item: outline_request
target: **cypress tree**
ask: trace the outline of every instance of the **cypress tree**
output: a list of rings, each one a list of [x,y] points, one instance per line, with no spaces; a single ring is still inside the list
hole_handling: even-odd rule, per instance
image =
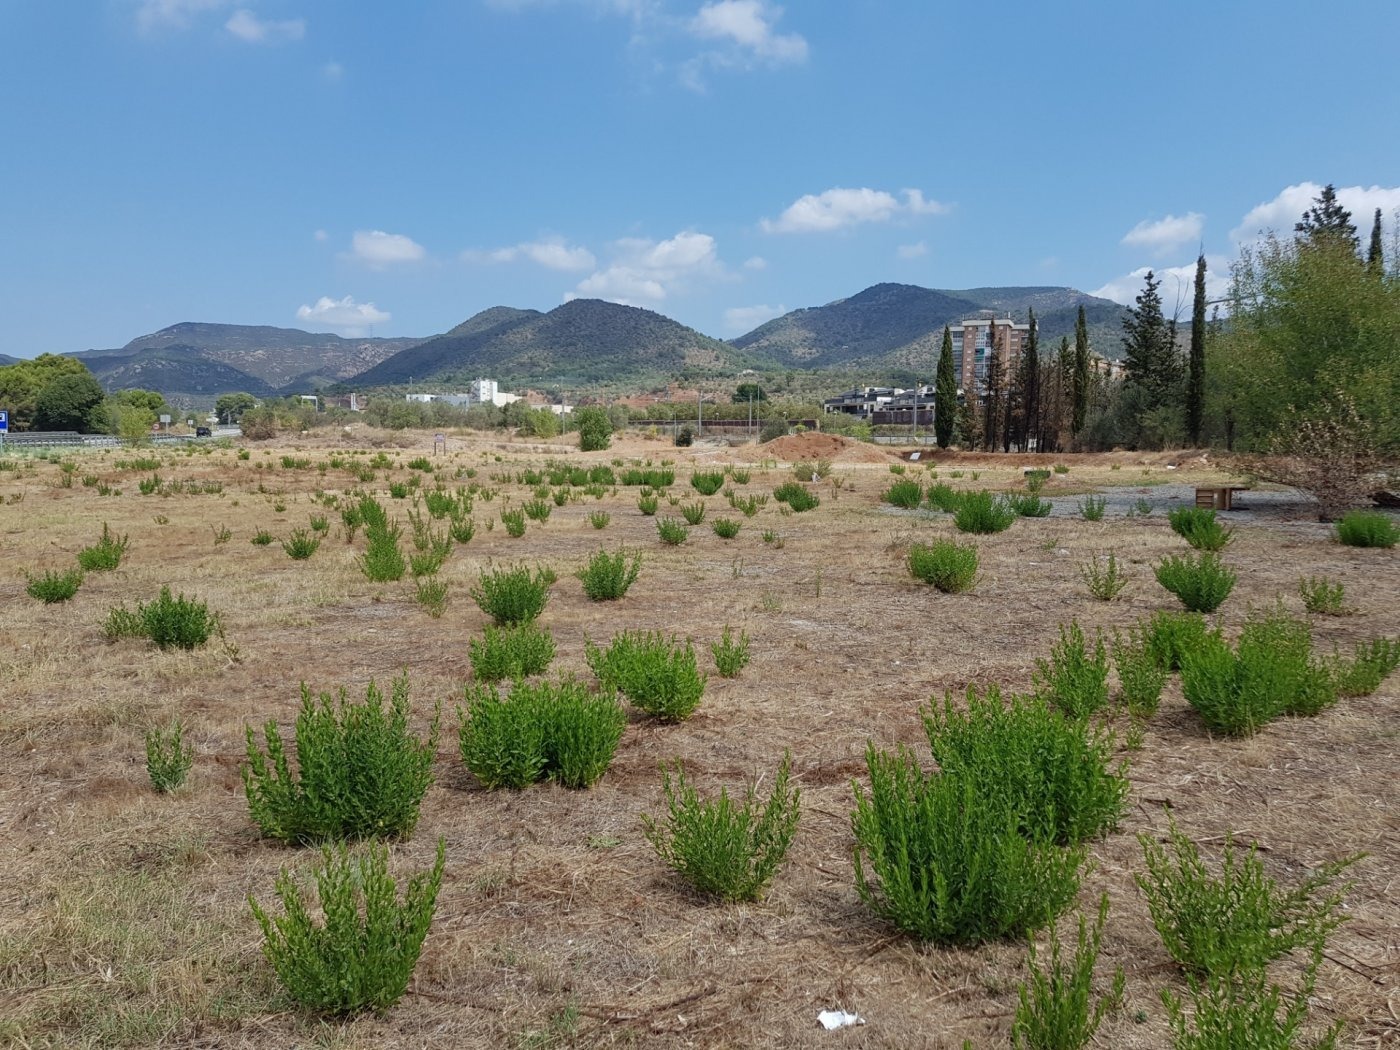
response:
[[[1367,259],[1368,268],[1373,275],[1377,277],[1383,276],[1382,220],[1380,208],[1375,208],[1374,218]]]
[[[988,450],[995,451],[998,444],[1003,415],[1001,371],[1001,355],[998,350],[994,323],[988,322],[987,351],[985,359],[984,395],[985,399],[985,422],[983,428],[985,446]]]
[[[1078,309],[1075,330],[1075,336],[1071,384],[1072,395],[1071,426],[1071,436],[1077,436],[1085,425],[1088,407],[1090,370],[1088,333],[1084,306],[1081,304]]]
[[[1295,232],[1300,235],[1300,239],[1313,244],[1328,243],[1346,244],[1355,253],[1359,248],[1358,235],[1350,212],[1341,206],[1337,199],[1334,186],[1329,182],[1295,226]]]
[[[947,448],[952,441],[957,411],[957,380],[954,369],[952,340],[949,326],[945,324],[936,375],[934,424],[936,441],[940,448]]]
[[[1038,349],[1038,329],[1033,309],[1028,309],[1029,321],[1029,330],[1022,355],[1022,372],[1021,392],[1023,404],[1022,427],[1018,444],[1024,450],[1028,450],[1031,438],[1038,437],[1039,425],[1039,390],[1040,368]]]
[[[1205,377],[1206,278],[1207,265],[1203,253],[1198,256],[1195,279],[1190,348],[1186,394],[1186,427],[1189,441],[1194,447],[1200,444],[1204,415]]]

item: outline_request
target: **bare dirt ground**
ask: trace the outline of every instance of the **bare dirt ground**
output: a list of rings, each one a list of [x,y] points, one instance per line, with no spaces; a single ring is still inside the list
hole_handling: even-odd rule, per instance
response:
[[[78,454],[71,488],[56,463],[10,458],[0,480],[0,857],[0,1043],[17,1046],[362,1047],[917,1047],[1006,1046],[1026,958],[1023,943],[960,951],[923,947],[876,921],[859,903],[852,880],[851,780],[863,780],[865,743],[923,745],[919,706],[976,681],[1021,690],[1070,618],[1110,633],[1175,602],[1151,577],[1153,562],[1184,547],[1163,516],[1020,519],[1006,533],[978,539],[983,573],[972,593],[946,597],[913,582],[902,561],[909,542],[954,534],[946,515],[890,512],[879,501],[897,454],[866,447],[819,450],[807,435],[781,447],[680,449],[631,437],[604,453],[454,434],[438,463],[454,487],[459,469],[502,494],[476,503],[477,534],[441,570],[451,589],[446,615],[433,620],[414,602],[412,584],[367,582],[333,512],[311,498],[357,486],[347,470],[315,465],[381,447],[397,465],[368,486],[383,498],[414,455],[433,456],[432,435],[352,432],[251,446],[251,454],[154,452],[162,480],[220,483],[222,492],[141,496],[132,451]],[[1320,1019],[1346,1018],[1351,1046],[1400,1046],[1399,674],[1366,699],[1346,700],[1318,718],[1281,720],[1247,741],[1210,739],[1172,681],[1140,751],[1130,753],[1131,803],[1120,831],[1093,845],[1080,905],[1112,898],[1101,969],[1125,967],[1128,997],[1095,1037],[1097,1047],[1167,1047],[1161,988],[1183,991],[1131,877],[1143,864],[1136,834],[1162,835],[1169,812],[1211,857],[1229,831],[1258,843],[1269,872],[1287,884],[1326,861],[1361,850],[1343,928],[1331,939],[1312,1008]],[[261,841],[249,819],[240,778],[247,724],[293,722],[300,683],[355,693],[407,670],[421,728],[441,701],[444,727],[436,773],[414,838],[393,848],[396,871],[425,868],[441,835],[449,861],[434,924],[408,996],[387,1015],[330,1025],[289,1007],[264,964],[246,895],[268,902],[280,867],[310,868],[318,854]],[[694,638],[702,655],[728,623],[752,636],[754,660],[736,681],[713,677],[696,716],[675,727],[633,718],[609,773],[586,793],[546,785],[520,792],[480,790],[457,757],[454,704],[470,674],[466,643],[486,622],[466,592],[484,566],[501,561],[551,565],[561,577],[542,619],[559,643],[554,669],[588,676],[582,644],[626,628],[663,629]],[[662,810],[658,763],[678,755],[703,792],[772,771],[790,747],[804,808],[792,855],[761,903],[722,907],[697,898],[658,861],[641,833],[640,815]],[[565,506],[512,540],[497,520],[504,497],[529,498],[523,485],[490,480],[554,457],[583,464],[674,460],[681,495],[693,465],[738,462],[753,472],[739,492],[767,492],[792,477],[791,460],[832,459],[816,511],[784,517],[772,501],[729,542],[700,525],[682,547],[663,547],[631,488]],[[1299,613],[1298,577],[1319,574],[1344,582],[1353,615],[1314,619],[1321,648],[1400,632],[1400,551],[1344,548],[1299,505],[1298,515],[1232,513],[1238,534],[1225,556],[1241,577],[1220,618],[1234,632],[1250,607],[1277,600]],[[111,606],[152,598],[165,583],[221,613],[227,637],[191,654],[104,640],[99,628]],[[1226,481],[1210,462],[1124,455],[1064,458],[1045,495],[1075,501],[1078,493]],[[131,543],[118,571],[90,574],[72,602],[45,607],[25,595],[25,573],[69,566],[107,522]],[[181,716],[198,755],[187,787],[169,797],[153,793],[144,774],[144,728]],[[591,552],[625,545],[645,552],[641,578],[620,603],[590,604],[571,574]],[[1025,457],[936,455],[932,467],[955,487],[1019,487]],[[1094,602],[1080,581],[1078,565],[1114,549],[1134,581],[1119,602]],[[248,542],[259,527],[282,539],[319,513],[336,526],[309,562]],[[861,1014],[868,1024],[832,1034],[817,1029],[816,1012],[837,1006]],[[598,508],[613,516],[600,532],[586,518]],[[283,468],[283,454],[312,460],[309,469]],[[737,517],[716,494],[709,514]]]

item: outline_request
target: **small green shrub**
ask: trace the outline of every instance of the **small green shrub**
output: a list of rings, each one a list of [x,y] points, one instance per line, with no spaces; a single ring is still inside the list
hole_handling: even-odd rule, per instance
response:
[[[936,540],[930,544],[915,543],[910,547],[907,557],[907,565],[912,576],[935,587],[940,592],[952,594],[967,591],[975,582],[979,564],[978,550],[974,544],[964,545],[945,540]]]
[[[440,570],[446,559],[446,553],[440,550],[431,550],[420,554],[410,554],[409,559],[409,573],[416,580],[421,578],[434,576]]]
[[[731,627],[726,623],[720,640],[711,644],[710,648],[717,672],[722,678],[733,679],[748,665],[750,658],[750,639],[745,631],[741,631],[737,638],[733,635]]]
[[[1169,954],[1184,969],[1197,975],[1224,977],[1259,971],[1296,948],[1318,945],[1342,922],[1341,903],[1348,886],[1333,887],[1338,875],[1361,858],[1361,854],[1326,864],[1292,889],[1282,889],[1265,871],[1254,844],[1242,856],[1227,836],[1218,877],[1210,873],[1195,844],[1172,822],[1165,847],[1143,833],[1139,835],[1147,871],[1133,876],[1147,901],[1151,918]]]
[[[736,520],[725,518],[716,518],[712,524],[712,528],[716,535],[724,539],[734,539],[738,534],[742,524]]]
[[[1049,929],[1050,960],[1048,968],[1041,967],[1034,942],[1030,945],[1027,962],[1030,980],[1019,987],[1019,999],[1012,1031],[1013,1046],[1020,1050],[1080,1050],[1090,1043],[1105,1014],[1121,1005],[1126,978],[1121,967],[1116,969],[1110,992],[1094,1000],[1092,987],[1094,971],[1101,949],[1101,938],[1110,903],[1105,893],[1101,898],[1096,920],[1091,929],[1084,914],[1079,916],[1076,951],[1072,962],[1062,962],[1062,947],[1053,922]]]
[[[119,537],[111,533],[108,525],[104,521],[101,538],[96,544],[80,550],[77,557],[80,568],[85,572],[114,570],[119,566],[128,546],[128,536],[124,535]]]
[[[1308,613],[1339,616],[1345,615],[1348,611],[1345,605],[1345,588],[1343,583],[1330,581],[1325,577],[1312,576],[1300,579],[1298,591]]]
[[[1120,699],[1131,715],[1139,719],[1150,719],[1157,711],[1169,671],[1158,660],[1152,651],[1147,631],[1140,626],[1131,629],[1125,639],[1115,631],[1112,652],[1121,690]]]
[[[290,538],[282,542],[282,546],[286,554],[294,560],[307,560],[318,550],[322,538],[316,533],[301,529],[293,530]]]
[[[803,485],[795,481],[785,483],[774,490],[773,497],[778,503],[784,504],[794,512],[804,512],[819,506],[820,500]]]
[[[1344,545],[1367,548],[1390,548],[1400,541],[1400,527],[1388,516],[1379,512],[1358,510],[1346,513],[1336,524],[1336,538]]]
[[[28,595],[46,604],[55,604],[69,600],[76,594],[84,579],[83,571],[79,568],[61,571],[49,570],[40,575],[28,575],[26,589]]]
[[[449,526],[449,533],[454,542],[465,545],[474,537],[476,525],[473,519],[469,517],[460,517],[452,520]]]
[[[1079,502],[1078,508],[1083,519],[1090,521],[1099,521],[1103,519],[1107,502],[1105,497],[1089,495]]]
[[[312,515],[309,520],[309,525],[312,531],[322,536],[329,532],[330,526],[328,518],[322,515]]]
[[[581,580],[585,594],[592,601],[616,600],[622,598],[638,576],[642,559],[640,552],[633,552],[629,560],[628,551],[620,550],[612,554],[600,550],[591,556],[587,564],[575,574]]]
[[[175,648],[189,650],[205,644],[209,637],[221,629],[217,614],[210,613],[205,602],[185,598],[183,594],[173,598],[169,586],[164,586],[153,602],[139,604],[137,612],[143,624],[143,633],[162,649]]]
[[[656,521],[658,534],[663,543],[670,545],[679,545],[685,542],[688,535],[687,528],[680,520],[664,516]]]
[[[1189,611],[1206,613],[1213,612],[1231,593],[1237,578],[1236,574],[1221,563],[1217,553],[1203,552],[1196,558],[1185,556],[1167,556],[1155,569],[1155,576],[1161,585],[1176,596]]]
[[[790,846],[799,818],[801,790],[790,785],[791,755],[785,752],[766,803],[760,803],[754,783],[747,785],[742,803],[730,798],[724,787],[715,801],[703,801],[685,777],[683,766],[677,759],[672,770],[662,767],[662,788],[668,811],[664,823],[643,815],[644,832],[661,859],[701,892],[731,902],[756,900],[775,875]]]
[[[535,499],[522,504],[521,511],[530,519],[542,523],[548,520],[553,509],[549,502],[543,499]]]
[[[448,586],[447,581],[431,577],[415,578],[415,599],[428,613],[431,617],[436,619],[442,616],[446,608],[448,593]]]
[[[343,847],[325,847],[321,866],[315,873],[317,908],[310,907],[298,878],[283,869],[275,885],[284,913],[274,919],[250,896],[248,901],[264,937],[263,953],[286,991],[299,1004],[318,1013],[344,1017],[367,1011],[384,1012],[405,993],[432,920],[445,862],[445,843],[439,838],[434,867],[411,876],[400,901],[397,885],[388,872],[388,849],[381,844],[369,844],[362,856],[353,856]],[[313,910],[325,917],[319,925],[313,918]]]
[[[650,516],[655,514],[659,503],[658,498],[654,495],[645,495],[638,498],[638,509],[643,515]]]
[[[480,575],[478,584],[469,592],[474,601],[498,626],[531,622],[542,613],[548,601],[551,587],[558,577],[549,569],[530,570],[527,566],[519,565],[512,568],[485,571]]]
[[[954,515],[954,525],[959,531],[977,534],[994,534],[1005,530],[1016,520],[1017,512],[1004,498],[994,496],[984,489],[961,494]]]
[[[1038,694],[1071,718],[1084,718],[1097,712],[1108,702],[1107,678],[1108,660],[1102,636],[1097,633],[1093,652],[1089,651],[1084,634],[1076,620],[1067,627],[1061,625],[1059,641],[1053,648],[1050,660],[1037,659],[1034,679]]]
[[[226,526],[211,526],[211,530],[215,547],[228,542],[232,537],[232,531]]]
[[[713,495],[723,487],[725,480],[725,474],[722,470],[707,472],[693,472],[690,479],[690,485],[702,495],[707,496]]]
[[[111,609],[101,628],[105,638],[109,641],[116,641],[123,638],[147,637],[147,629],[139,610],[133,611],[119,605]]]
[[[389,582],[401,579],[407,570],[408,566],[399,544],[402,528],[396,523],[391,524],[381,521],[370,521],[367,517],[366,523],[367,550],[359,563],[362,571],[369,580],[376,582]]]
[[[1337,694],[1343,696],[1368,696],[1375,692],[1381,683],[1400,663],[1400,639],[1375,638],[1367,642],[1356,643],[1352,659],[1334,657],[1331,670]]]
[[[1169,512],[1168,518],[1171,529],[1182,537],[1195,549],[1214,552],[1222,550],[1233,539],[1233,530],[1224,528],[1216,519],[1216,512],[1212,509],[1188,507],[1180,507]]]
[[[427,739],[418,740],[409,733],[409,689],[406,675],[393,680],[389,705],[372,681],[363,702],[349,702],[343,687],[335,700],[328,692],[316,699],[304,682],[301,687],[301,706],[294,726],[298,772],[293,774],[277,722],[268,719],[263,728],[266,753],[257,744],[252,725],[246,727],[247,763],[241,770],[251,817],[265,836],[293,843],[410,835],[417,822],[420,804],[433,779],[432,766],[438,739],[439,719],[435,711]]]
[[[1219,629],[1209,631],[1204,618],[1200,613],[1161,610],[1152,615],[1143,633],[1148,651],[1158,666],[1169,672],[1180,670],[1185,655],[1206,645],[1208,637],[1219,637]]]
[[[1082,563],[1079,567],[1080,576],[1092,596],[1101,601],[1112,601],[1126,588],[1128,581],[1127,575],[1121,572],[1114,552],[1110,551],[1105,562],[1101,565],[1097,553],[1090,562]]]
[[[601,530],[607,527],[610,522],[610,516],[607,512],[601,511],[593,511],[588,514],[588,520],[591,526],[597,530]]]
[[[604,687],[616,689],[640,709],[664,721],[679,722],[689,717],[698,705],[705,689],[706,676],[698,671],[692,644],[688,640],[682,647],[673,637],[668,639],[659,632],[625,631],[615,636],[606,651],[589,642],[585,643],[586,660]]]
[[[152,785],[159,793],[172,792],[183,784],[193,763],[193,749],[183,741],[183,724],[177,719],[172,721],[166,726],[153,726],[147,729],[144,737],[147,772]]]
[[[927,504],[931,507],[946,513],[955,513],[961,503],[961,495],[945,483],[938,482],[929,486],[927,493]],[[952,472],[959,477],[961,472]]]
[[[526,528],[525,512],[519,509],[511,510],[503,509],[500,513],[500,519],[504,525],[509,536],[513,538],[519,538],[524,535]]]
[[[687,524],[694,526],[699,524],[703,521],[706,511],[706,505],[702,502],[697,502],[693,504],[680,505],[680,512]]]
[[[253,545],[262,546],[270,546],[274,541],[274,536],[266,530],[259,528],[253,535],[250,541]]]
[[[1014,510],[1016,514],[1022,517],[1047,517],[1051,512],[1053,505],[1047,500],[1042,499],[1034,492],[1024,494],[1010,493],[1004,496],[1007,506]]]
[[[924,492],[919,480],[903,478],[894,483],[882,493],[881,498],[883,502],[905,509],[917,509],[924,500]]]
[[[531,621],[517,625],[501,626],[487,625],[482,638],[468,641],[469,655],[476,681],[489,682],[527,677],[541,673],[547,669],[555,654],[555,644],[551,633]]]

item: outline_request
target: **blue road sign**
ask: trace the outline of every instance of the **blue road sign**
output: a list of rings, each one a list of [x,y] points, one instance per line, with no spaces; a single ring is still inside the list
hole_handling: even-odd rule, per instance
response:
[[[8,410],[0,410],[0,432],[4,432],[8,431]]]

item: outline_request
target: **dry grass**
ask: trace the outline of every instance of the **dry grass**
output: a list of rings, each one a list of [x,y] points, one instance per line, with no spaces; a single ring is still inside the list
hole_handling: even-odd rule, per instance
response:
[[[446,614],[431,620],[413,600],[412,582],[369,584],[333,513],[311,502],[316,488],[339,493],[355,484],[344,470],[282,470],[283,452],[322,461],[357,445],[391,446],[389,438],[318,437],[268,451],[161,454],[163,479],[219,481],[222,495],[140,496],[135,482],[148,473],[117,469],[118,452],[79,456],[79,468],[123,489],[121,497],[58,487],[55,463],[0,473],[0,1042],[24,1046],[976,1046],[1006,1045],[1025,946],[925,949],[879,925],[859,906],[851,879],[850,780],[864,776],[863,748],[921,740],[918,706],[973,681],[1028,688],[1035,657],[1045,655],[1070,617],[1108,631],[1175,602],[1152,580],[1150,564],[1181,547],[1162,514],[1099,522],[1024,518],[1003,534],[979,539],[983,575],[967,595],[936,595],[908,579],[902,553],[914,541],[952,533],[947,517],[893,512],[879,504],[891,461],[836,463],[817,511],[782,517],[773,501],[732,542],[694,529],[681,548],[662,547],[632,490],[565,506],[515,541],[483,522],[498,515],[501,499],[476,505],[479,530],[441,575],[450,582]],[[613,769],[589,792],[544,787],[487,794],[461,768],[450,732],[414,839],[394,848],[401,869],[428,867],[436,837],[446,837],[449,869],[411,994],[387,1016],[329,1026],[290,1011],[269,978],[245,896],[268,899],[279,866],[310,863],[313,856],[259,840],[248,819],[239,770],[245,723],[294,717],[299,681],[354,693],[407,669],[420,721],[470,677],[466,643],[486,618],[465,595],[491,559],[553,565],[561,577],[543,619],[559,643],[556,667],[586,676],[584,636],[604,642],[618,629],[662,629],[695,638],[698,650],[731,624],[751,635],[753,661],[737,680],[713,677],[696,716],[679,727],[637,720],[627,729]],[[1354,1046],[1395,1046],[1400,1030],[1400,812],[1395,679],[1315,720],[1283,720],[1247,742],[1208,740],[1172,682],[1143,750],[1134,754],[1132,806],[1121,831],[1096,845],[1082,900],[1112,896],[1104,964],[1123,964],[1129,978],[1125,1009],[1108,1019],[1096,1044],[1124,1048],[1167,1046],[1159,988],[1181,988],[1130,878],[1142,862],[1133,831],[1162,831],[1166,806],[1196,840],[1217,844],[1227,830],[1261,842],[1270,871],[1286,880],[1327,859],[1362,849],[1348,923],[1333,937],[1314,1008],[1327,1018],[1346,1017]],[[774,767],[786,747],[805,811],[789,863],[758,905],[719,907],[696,898],[655,859],[638,817],[662,807],[658,764],[677,755],[703,792]],[[1225,559],[1242,571],[1222,614],[1227,629],[1241,625],[1247,605],[1282,599],[1297,612],[1299,575],[1325,575],[1344,582],[1357,615],[1315,622],[1323,647],[1400,631],[1400,559],[1332,544],[1324,527],[1274,520],[1241,523]],[[446,467],[488,475],[555,456],[581,462],[675,458],[679,492],[693,466],[744,456],[754,474],[742,491],[769,491],[792,476],[782,463],[766,469],[759,453],[705,446],[685,451],[630,438],[606,453],[454,437]],[[227,640],[189,654],[103,641],[99,626],[111,605],[152,598],[164,583],[223,614]],[[1162,457],[1056,457],[1071,467],[1044,492],[1221,478],[1209,466]],[[131,534],[128,558],[112,573],[91,573],[72,602],[44,607],[24,596],[24,573],[68,564],[104,522]],[[144,780],[143,728],[179,715],[196,750],[189,786],[158,797]],[[645,551],[641,577],[622,602],[591,604],[569,574],[599,547]],[[1019,487],[1024,457],[938,456],[941,479],[961,487]],[[1097,603],[1082,589],[1077,566],[1096,552],[1114,549],[1133,582],[1118,603]],[[320,512],[337,523],[312,559],[298,562],[248,540],[259,527],[282,538]],[[861,1013],[869,1024],[835,1036],[818,1031],[816,1013],[833,1006]],[[431,435],[398,435],[397,462],[432,452]],[[589,510],[609,510],[600,535],[586,520]],[[782,549],[760,539],[764,529],[782,533]],[[210,526],[234,533],[217,547]]]

